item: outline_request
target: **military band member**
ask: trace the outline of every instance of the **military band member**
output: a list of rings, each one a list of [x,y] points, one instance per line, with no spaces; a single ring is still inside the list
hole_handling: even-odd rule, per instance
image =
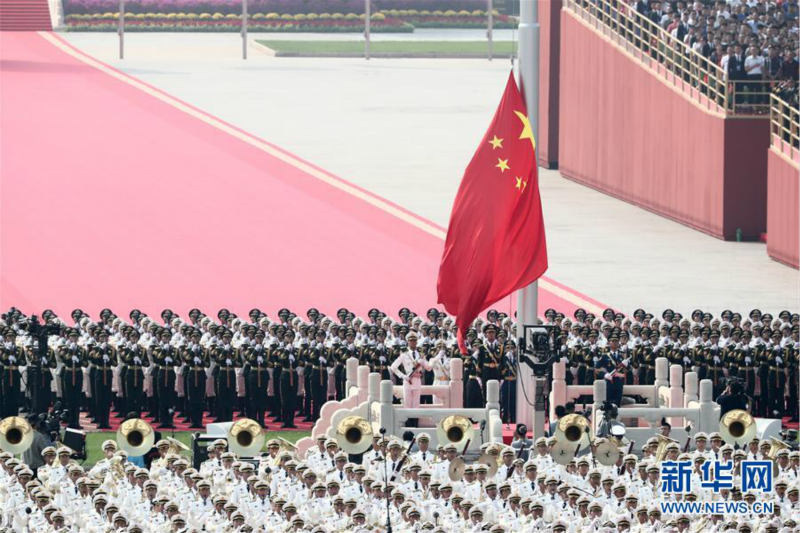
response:
[[[203,427],[203,415],[206,397],[206,370],[209,366],[209,361],[206,351],[200,344],[201,334],[199,330],[192,330],[189,343],[184,346],[181,353],[182,360],[185,365],[186,376],[185,389],[188,411],[191,427],[196,428]]]
[[[420,406],[420,394],[422,383],[422,372],[433,369],[428,361],[418,348],[417,344],[418,340],[418,336],[415,331],[411,331],[406,336],[406,341],[409,347],[391,365],[391,370],[398,379],[402,381],[403,386],[404,406],[411,408],[416,408]]]
[[[222,335],[222,343],[212,348],[211,356],[216,361],[216,388],[217,422],[225,422],[233,420],[234,403],[236,396],[236,368],[240,368],[242,364],[239,353],[231,344],[232,334],[230,330],[226,330]]]
[[[20,374],[19,367],[25,365],[26,361],[24,350],[16,344],[16,333],[10,328],[5,331],[3,346],[0,350],[0,383],[0,403],[2,417],[14,416],[18,414],[22,402]]]
[[[96,421],[99,429],[110,429],[109,418],[112,396],[111,390],[114,370],[118,363],[117,351],[108,344],[108,333],[104,330],[100,330],[97,337],[98,343],[89,348],[88,353],[89,361],[94,369],[93,378],[92,396],[95,408]]]
[[[62,393],[65,407],[68,411],[68,424],[70,428],[80,429],[80,411],[83,383],[83,368],[87,367],[89,363],[85,349],[78,345],[79,332],[71,328],[67,335],[67,343],[60,348],[59,355],[62,364],[61,375]]]
[[[175,383],[176,377],[174,367],[180,364],[180,357],[177,350],[170,342],[172,335],[169,329],[162,329],[159,334],[159,343],[151,347],[150,356],[155,367],[154,382],[154,388],[157,396],[158,408],[158,420],[161,428],[174,428],[173,419],[173,411],[175,404]]]

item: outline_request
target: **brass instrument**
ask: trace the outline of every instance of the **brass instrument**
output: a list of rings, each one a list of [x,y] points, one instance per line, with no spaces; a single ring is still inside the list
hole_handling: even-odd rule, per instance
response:
[[[3,419],[0,423],[0,449],[12,454],[20,454],[26,451],[32,444],[34,434],[32,426],[24,418],[17,416],[11,416]]]
[[[263,447],[266,439],[261,426],[254,420],[247,418],[243,418],[234,423],[229,430],[227,434],[228,445],[230,450],[240,456],[252,457],[258,454]]]
[[[572,413],[559,419],[556,428],[554,435],[557,441],[572,445],[573,450],[578,444],[582,448],[587,447],[590,442],[590,423],[588,419],[581,415]]]
[[[280,436],[276,437],[280,442],[280,449],[283,450],[288,451],[291,453],[297,453],[297,446],[291,442],[284,438]]]
[[[372,445],[372,436],[373,436],[371,424],[364,418],[359,416],[347,416],[339,422],[336,428],[335,438],[340,448],[346,453],[356,455],[366,452]]]
[[[155,433],[151,425],[142,419],[130,419],[122,423],[116,433],[116,440],[120,448],[131,456],[143,456],[152,448],[155,440]]]
[[[167,437],[166,439],[169,444],[168,454],[169,453],[181,454],[181,452],[185,451],[187,452],[192,450],[189,447],[180,441],[176,439],[171,437]]]
[[[660,434],[656,434],[656,438],[658,442],[657,449],[654,455],[656,462],[662,462],[666,456],[666,447],[673,443],[678,444],[678,441],[675,440]]]
[[[474,433],[474,429],[472,424],[468,418],[460,415],[451,415],[446,417],[438,424],[436,429],[438,442],[440,445],[454,444],[458,446],[472,439]]]
[[[740,446],[747,444],[756,436],[757,430],[755,419],[751,414],[743,410],[737,409],[728,412],[720,419],[720,433],[724,441],[731,445]]]
[[[768,458],[774,461],[777,461],[777,453],[781,450],[790,448],[790,446],[781,440],[771,436],[768,440],[770,444],[770,450],[768,454],[767,453]]]

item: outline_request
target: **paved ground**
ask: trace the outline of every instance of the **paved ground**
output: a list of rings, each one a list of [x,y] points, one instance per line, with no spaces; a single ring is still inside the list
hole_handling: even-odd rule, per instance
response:
[[[241,42],[236,34],[127,34],[127,59],[118,62],[116,34],[65,34],[67,39],[90,54],[141,79],[444,226],[463,171],[493,113],[510,67],[509,60],[384,59],[367,61],[351,59],[275,58],[253,49],[247,62],[240,60]],[[687,311],[696,306],[716,312],[726,307],[745,311],[754,306],[775,311],[782,308],[799,309],[800,293],[798,272],[768,259],[764,244],[722,242],[559,177],[557,171],[542,171],[541,185],[550,254],[550,277],[598,300],[629,312],[639,305],[655,311],[669,306]],[[403,35],[375,35],[382,39],[413,38],[443,39],[442,30]],[[481,29],[457,32],[460,39],[479,39]],[[252,38],[277,38],[271,34],[253,34]],[[496,32],[510,39],[511,31]],[[295,34],[284,37],[298,39],[307,36]],[[334,38],[359,38],[350,34]]]

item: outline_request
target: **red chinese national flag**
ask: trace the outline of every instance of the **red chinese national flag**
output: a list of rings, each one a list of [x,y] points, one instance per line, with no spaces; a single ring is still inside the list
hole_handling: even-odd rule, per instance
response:
[[[452,211],[437,284],[438,300],[448,312],[457,316],[460,346],[465,331],[481,311],[516,290],[528,285],[540,277],[547,269],[546,240],[539,191],[534,139],[525,104],[511,72],[501,101],[489,128],[465,171]]]

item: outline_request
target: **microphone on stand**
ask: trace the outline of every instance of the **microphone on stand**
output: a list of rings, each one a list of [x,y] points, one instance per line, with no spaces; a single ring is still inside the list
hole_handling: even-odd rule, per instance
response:
[[[385,435],[387,431],[385,427],[381,427],[379,431],[382,436],[384,441],[384,477],[386,484],[385,490],[386,506],[387,517],[386,518],[386,533],[392,533],[392,528],[390,512],[390,501],[388,491],[388,485],[389,481],[388,474],[388,447]]]

